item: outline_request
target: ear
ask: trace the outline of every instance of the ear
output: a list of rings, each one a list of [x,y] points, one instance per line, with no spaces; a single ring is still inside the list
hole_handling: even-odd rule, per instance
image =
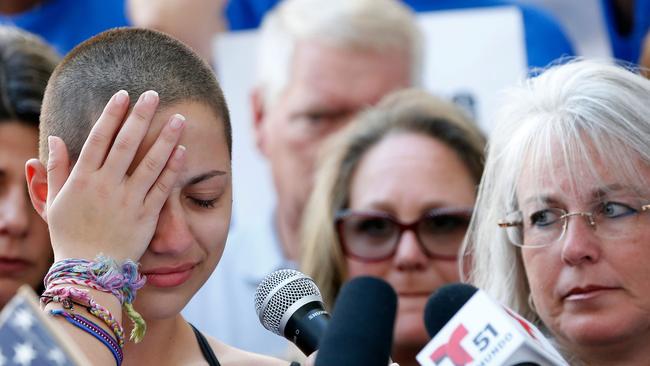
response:
[[[265,105],[264,94],[261,87],[258,86],[252,90],[250,97],[253,120],[253,129],[256,145],[259,151],[266,156],[266,144],[264,120],[265,120]]]
[[[29,195],[33,206],[39,215],[47,222],[46,212],[48,191],[47,176],[47,170],[43,164],[37,159],[31,159],[26,162],[25,171]]]

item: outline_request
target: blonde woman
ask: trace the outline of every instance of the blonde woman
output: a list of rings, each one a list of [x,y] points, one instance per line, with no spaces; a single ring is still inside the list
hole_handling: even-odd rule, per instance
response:
[[[303,269],[314,278],[322,292],[326,304],[333,305],[342,283],[350,278],[365,275],[380,277],[389,282],[398,293],[398,312],[392,354],[394,360],[404,366],[415,364],[415,354],[429,341],[422,320],[425,303],[429,295],[442,284],[459,281],[457,255],[472,213],[477,185],[482,172],[484,140],[477,127],[452,105],[419,90],[406,90],[388,96],[380,105],[361,114],[323,151],[324,155],[304,217],[303,236]]]

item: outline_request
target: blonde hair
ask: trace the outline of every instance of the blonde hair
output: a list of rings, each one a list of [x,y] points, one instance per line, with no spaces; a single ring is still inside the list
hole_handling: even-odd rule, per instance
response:
[[[315,180],[315,185],[305,210],[301,234],[302,252],[302,269],[315,280],[320,289],[326,304],[332,306],[340,288],[347,276],[344,256],[335,231],[334,216],[337,211],[347,206],[352,176],[357,165],[367,151],[389,135],[399,133],[413,133],[420,134],[442,141],[457,153],[474,179],[478,184],[483,168],[483,152],[485,141],[478,128],[453,105],[419,90],[412,89],[397,92],[389,95],[377,106],[362,113],[324,149]]]
[[[574,192],[580,191],[580,183],[587,180],[604,183],[595,166],[597,160],[614,169],[630,182],[643,182],[639,187],[648,187],[649,182],[644,182],[638,164],[650,165],[650,81],[623,67],[602,61],[575,60],[564,65],[554,67],[508,91],[489,142],[485,173],[481,182],[475,210],[464,245],[465,258],[470,258],[471,270],[466,280],[485,290],[502,303],[531,320],[539,324],[540,320],[528,302],[530,291],[519,248],[510,244],[505,233],[496,225],[507,213],[518,209],[516,194],[522,169],[537,179],[532,185],[541,184],[543,179],[554,181],[558,179],[551,167],[563,164],[571,176],[567,177]]]
[[[407,6],[396,0],[329,0],[325,2],[318,0],[285,0],[265,16],[260,31],[257,74],[258,84],[263,92],[264,99],[267,105],[271,104],[289,82],[292,58],[297,43],[302,40],[320,40],[330,42],[337,46],[378,51],[387,51],[402,50],[411,62],[411,77],[415,86],[420,77],[421,59],[420,34],[413,13]]]

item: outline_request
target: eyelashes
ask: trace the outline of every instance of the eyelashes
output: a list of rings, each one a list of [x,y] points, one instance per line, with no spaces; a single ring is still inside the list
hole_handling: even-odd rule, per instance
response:
[[[217,198],[206,200],[199,199],[191,197],[187,198],[195,205],[202,208],[214,208],[218,198]]]

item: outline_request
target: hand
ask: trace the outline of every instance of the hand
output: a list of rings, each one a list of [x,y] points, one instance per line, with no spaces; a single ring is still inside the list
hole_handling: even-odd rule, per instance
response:
[[[185,123],[183,116],[173,115],[131,175],[126,175],[139,146],[148,130],[159,102],[157,93],[150,91],[143,93],[128,116],[129,99],[126,91],[120,91],[111,98],[91,131],[71,172],[68,152],[63,140],[54,136],[49,136],[49,158],[47,166],[48,189],[46,211],[55,260],[70,258],[94,259],[98,253],[102,253],[117,260],[132,259],[137,261],[142,256],[153,236],[160,212],[174,185],[184,162],[184,147],[177,146]]]

